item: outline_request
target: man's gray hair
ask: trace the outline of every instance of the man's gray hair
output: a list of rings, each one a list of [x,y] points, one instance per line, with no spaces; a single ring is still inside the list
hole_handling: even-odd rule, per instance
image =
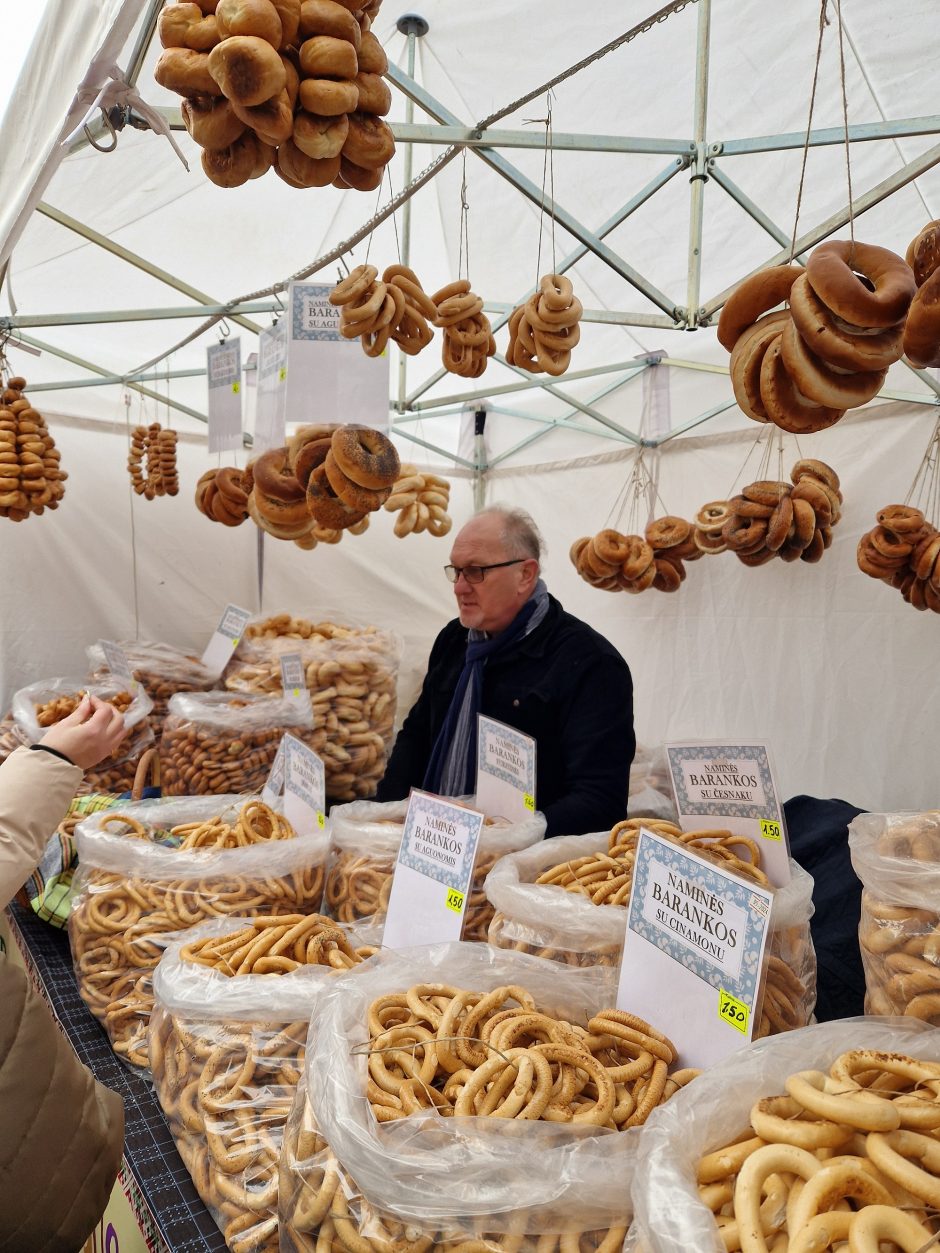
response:
[[[503,520],[503,540],[508,555],[515,557],[530,558],[540,562],[545,550],[544,541],[531,515],[523,509],[499,505],[493,505],[480,510],[476,516],[494,515]]]

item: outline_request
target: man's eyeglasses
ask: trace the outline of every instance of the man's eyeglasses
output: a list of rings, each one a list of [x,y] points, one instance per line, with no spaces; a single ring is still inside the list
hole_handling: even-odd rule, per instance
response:
[[[471,565],[463,566],[445,565],[444,570],[447,579],[454,585],[462,574],[468,584],[478,584],[482,582],[487,571],[521,563],[526,559],[510,559],[499,563],[492,563],[488,565]]]

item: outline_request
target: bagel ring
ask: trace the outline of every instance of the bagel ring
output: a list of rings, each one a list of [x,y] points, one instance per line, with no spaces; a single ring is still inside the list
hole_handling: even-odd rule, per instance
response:
[[[365,518],[366,512],[351,509],[339,499],[326,476],[325,465],[320,464],[311,474],[306,491],[307,507],[312,517],[320,526],[335,530],[342,530],[357,524]]]
[[[736,401],[746,415],[756,421],[764,422],[768,420],[766,409],[760,395],[760,374],[765,354],[769,346],[791,320],[785,312],[764,316],[742,333],[732,351],[729,372]]]
[[[890,505],[878,511],[876,519],[881,526],[899,536],[904,536],[922,530],[924,523],[924,516],[921,510],[905,505]]]
[[[614,565],[620,565],[627,560],[630,551],[628,537],[613,529],[604,529],[597,533],[593,539],[593,543],[598,556],[604,561]]]
[[[884,369],[900,359],[903,343],[903,328],[898,325],[875,334],[859,334],[861,328],[838,325],[836,318],[815,293],[806,276],[802,275],[794,283],[790,291],[790,312],[798,330],[810,351],[830,365],[851,371],[860,372]]]
[[[621,564],[621,572],[623,577],[631,581],[641,579],[654,564],[655,554],[651,545],[639,536],[626,536],[627,553]]]
[[[888,369],[850,373],[836,371],[809,350],[798,331],[792,318],[788,318],[781,334],[781,352],[786,370],[801,394],[817,404],[843,410],[864,405],[875,397],[883,385]]]
[[[684,519],[670,515],[666,515],[649,523],[645,529],[645,538],[648,544],[654,549],[669,548],[682,543],[691,537],[692,525]]]
[[[815,248],[808,260],[806,271],[807,280],[818,297],[834,315],[851,324],[867,328],[887,328],[893,326],[905,317],[916,289],[913,272],[904,260],[888,249],[851,241],[830,241]],[[869,281],[875,290],[870,291],[857,274]]]
[[[812,433],[828,428],[843,417],[845,410],[817,405],[801,394],[785,367],[781,349],[781,335],[767,347],[761,367],[760,384],[761,398],[770,420],[780,428],[794,434]]]
[[[763,270],[744,280],[727,299],[720,314],[717,330],[718,340],[729,352],[733,350],[741,334],[764,313],[787,300],[793,284],[804,272],[800,266],[786,265]]]
[[[347,477],[339,467],[332,452],[328,450],[323,461],[324,470],[331,487],[342,502],[351,509],[358,512],[372,512],[380,508],[391,494],[392,485],[379,489],[367,489]]]
[[[840,481],[836,472],[824,462],[810,458],[801,458],[793,466],[791,472],[791,481],[795,484],[805,477],[813,478],[838,492],[840,485]]]
[[[397,452],[389,439],[375,428],[354,424],[350,424],[337,429],[332,436],[331,449],[337,465],[346,476],[359,486],[375,490],[394,484],[400,473],[400,460]]]

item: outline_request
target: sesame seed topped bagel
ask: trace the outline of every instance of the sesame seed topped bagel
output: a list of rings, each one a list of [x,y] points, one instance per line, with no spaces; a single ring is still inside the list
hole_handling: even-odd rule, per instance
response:
[[[312,472],[308,483],[306,497],[307,507],[312,517],[320,526],[335,530],[342,530],[361,522],[366,515],[366,511],[359,511],[352,509],[339,499],[326,476],[325,465],[321,465]]]
[[[806,276],[815,293],[831,312],[846,322],[859,327],[884,329],[893,326],[905,316],[916,288],[913,272],[903,259],[888,249],[852,241],[831,241],[816,247],[807,264]]]
[[[739,285],[725,303],[720,314],[717,330],[719,342],[730,352],[734,347],[741,333],[764,313],[785,301],[795,280],[804,274],[802,268],[795,265],[785,265],[762,270],[746,279]]]
[[[393,484],[399,475],[400,461],[397,451],[386,436],[374,428],[355,424],[339,427],[332,435],[332,452],[339,469],[349,478],[360,486],[374,490]]]
[[[371,489],[363,487],[346,476],[338,465],[332,452],[328,450],[323,462],[326,477],[337,496],[347,507],[359,512],[372,512],[380,508],[390,496],[392,489],[391,484],[379,489]]]
[[[901,358],[903,328],[900,324],[881,331],[865,332],[865,328],[843,324],[827,307],[809,284],[807,276],[803,275],[795,281],[790,291],[790,312],[797,329],[810,350],[828,364],[851,371],[862,372],[884,369]]]

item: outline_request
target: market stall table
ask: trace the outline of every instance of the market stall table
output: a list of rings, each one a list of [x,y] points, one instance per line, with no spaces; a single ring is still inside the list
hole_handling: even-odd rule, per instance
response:
[[[226,1253],[223,1237],[199,1197],[178,1152],[150,1083],[121,1063],[111,1049],[105,1033],[78,996],[66,934],[38,920],[30,911],[14,903],[3,916],[30,972],[51,1005],[81,1061],[85,1063],[99,1081],[121,1094],[125,1111],[125,1147],[120,1181],[141,1233],[141,1247],[155,1253]]]

